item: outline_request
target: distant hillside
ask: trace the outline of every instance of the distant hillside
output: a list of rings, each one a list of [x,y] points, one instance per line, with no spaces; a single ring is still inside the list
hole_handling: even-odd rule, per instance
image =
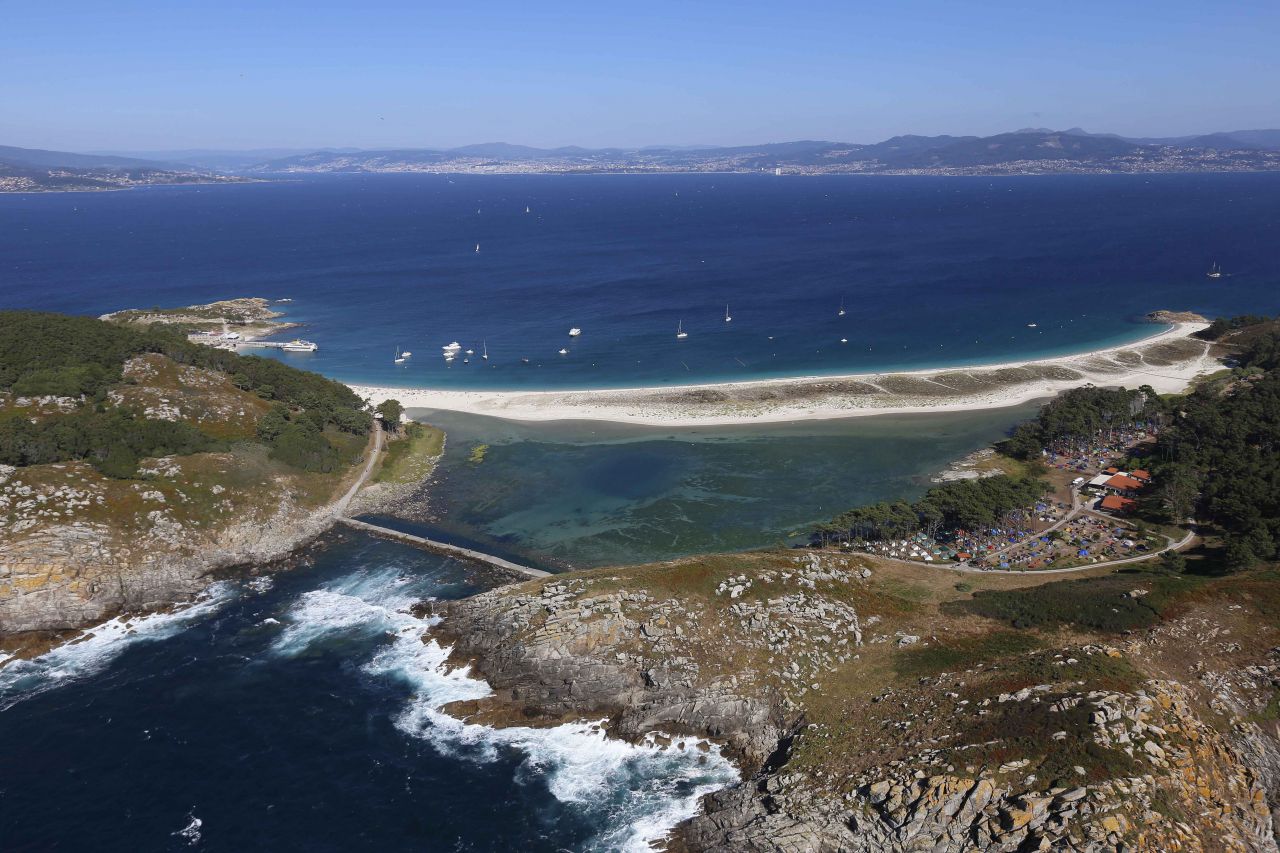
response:
[[[1110,134],[1093,134],[1076,127],[1065,131],[1029,128],[988,137],[903,135],[872,144],[807,140],[724,147],[650,147],[635,149],[538,148],[504,143],[487,143],[448,149],[410,149],[344,152],[320,151],[266,161],[248,171],[262,173],[321,172],[457,172],[498,173],[782,171],[796,173],[890,173],[995,174],[1043,172],[1239,171],[1280,169],[1280,131],[1237,131],[1173,139],[1133,140]]]
[[[887,160],[895,165],[907,167],[924,167],[935,166],[956,167],[999,164],[1013,161],[1050,160],[1100,161],[1135,153],[1140,146],[1118,139],[1077,136],[1059,133],[1021,132],[982,138],[967,138],[936,147],[912,150],[887,155]]]
[[[0,146],[0,162],[13,166],[32,168],[70,168],[93,169],[100,168],[123,169],[136,169],[140,168],[165,169],[175,168],[175,164],[157,161],[112,155],[95,155],[37,149],[30,149],[7,146]]]
[[[245,179],[223,176],[177,164],[113,155],[98,155],[0,146],[0,192],[77,191],[108,190],[155,184],[200,183],[239,181]]]

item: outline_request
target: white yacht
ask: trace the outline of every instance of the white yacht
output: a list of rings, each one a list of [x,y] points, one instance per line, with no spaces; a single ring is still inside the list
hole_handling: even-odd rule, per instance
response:
[[[725,305],[725,311],[724,322],[728,323],[732,321],[732,317],[730,313],[728,304]]]
[[[289,352],[315,352],[319,347],[313,342],[300,339],[296,339],[283,345],[282,350]]]
[[[465,354],[466,356],[470,356],[475,354],[473,349],[469,348],[465,350]]]
[[[1208,277],[1216,279],[1221,278],[1223,274],[1219,266],[1215,261],[1207,275]]]
[[[676,336],[677,339],[684,339],[688,337],[688,333],[683,331],[682,324],[682,320],[679,320]]]
[[[579,327],[574,327],[569,329],[568,333],[570,337],[576,337],[581,335],[582,331]]]
[[[1037,328],[1037,324],[1035,323],[1029,323],[1028,325],[1027,323],[1027,328]]]
[[[463,348],[458,342],[454,341],[449,344],[442,346],[442,350],[446,353],[453,353],[455,354]]]
[[[400,352],[401,357],[408,358],[412,356],[412,351],[404,350]]]
[[[845,344],[849,343],[847,338],[840,338],[840,343]]]

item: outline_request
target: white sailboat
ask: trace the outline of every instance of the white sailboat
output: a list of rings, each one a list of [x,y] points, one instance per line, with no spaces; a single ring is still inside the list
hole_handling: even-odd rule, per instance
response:
[[[726,303],[725,310],[724,322],[728,323],[732,321],[732,317],[729,311],[729,305]]]
[[[482,359],[488,360],[487,347],[487,342],[482,341],[482,345],[483,349]]]
[[[676,335],[676,339],[684,339],[688,337],[688,333],[683,331],[682,324],[682,319],[678,322],[678,327]]]
[[[840,338],[840,343],[845,344],[849,343],[847,338]]]
[[[843,299],[842,298],[838,312],[838,316],[845,316],[846,312]]]
[[[401,353],[399,347],[397,347],[394,359],[394,363],[399,364],[403,363],[406,359]]]
[[[525,212],[527,214],[531,213],[530,207],[527,204]]]
[[[1215,261],[1207,275],[1208,277],[1216,279],[1222,277],[1222,272],[1219,265]]]
[[[480,245],[478,242],[475,246],[475,253],[480,253]]]
[[[559,354],[563,356],[563,355],[567,355],[570,351],[566,348],[562,348],[559,350]]]

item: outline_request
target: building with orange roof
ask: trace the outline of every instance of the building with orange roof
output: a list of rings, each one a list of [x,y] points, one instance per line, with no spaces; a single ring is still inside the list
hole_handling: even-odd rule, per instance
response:
[[[1099,502],[1099,509],[1122,513],[1131,511],[1136,505],[1135,500],[1117,495],[1107,495]]]
[[[1117,474],[1106,481],[1105,488],[1112,489],[1118,491],[1136,491],[1142,488],[1144,484],[1140,481],[1124,474]]]

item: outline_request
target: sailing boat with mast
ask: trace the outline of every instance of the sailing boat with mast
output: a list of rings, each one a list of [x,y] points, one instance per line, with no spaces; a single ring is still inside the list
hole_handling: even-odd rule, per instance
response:
[[[394,360],[394,364],[402,364],[407,360],[397,345]]]
[[[489,357],[487,353],[487,342],[482,341],[482,349],[483,347],[482,359],[487,360]]]
[[[729,305],[726,303],[725,310],[724,322],[728,323],[732,321],[732,317],[729,310]]]
[[[678,322],[678,327],[676,337],[678,339],[684,339],[688,337],[688,332],[683,331],[682,324],[682,319]]]
[[[837,316],[841,316],[841,317],[846,315],[846,311],[844,305],[844,301],[842,297],[839,308]]]
[[[1218,263],[1214,262],[1210,270],[1207,274],[1207,277],[1215,279],[1221,278],[1223,274]]]

